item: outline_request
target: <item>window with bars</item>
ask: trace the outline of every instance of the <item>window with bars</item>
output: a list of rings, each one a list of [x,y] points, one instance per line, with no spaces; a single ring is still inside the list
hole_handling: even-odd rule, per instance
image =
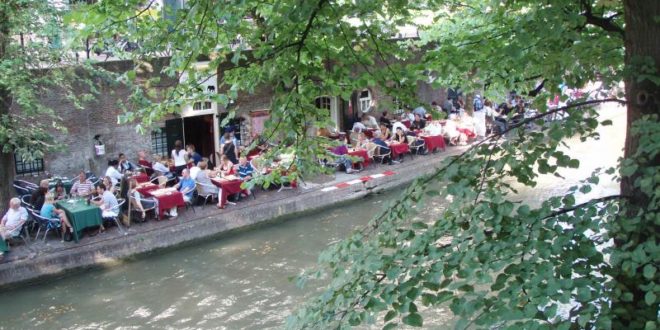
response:
[[[151,136],[151,140],[152,154],[161,156],[166,157],[168,153],[166,133],[164,129],[153,130]]]
[[[44,171],[44,162],[42,158],[35,158],[31,160],[23,160],[18,154],[14,154],[15,170],[17,175],[27,175],[38,174]]]

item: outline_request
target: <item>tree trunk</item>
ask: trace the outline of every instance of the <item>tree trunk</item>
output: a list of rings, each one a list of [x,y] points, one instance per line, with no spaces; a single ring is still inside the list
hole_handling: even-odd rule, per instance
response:
[[[9,200],[13,195],[13,181],[14,175],[13,148],[4,145],[0,145],[0,210],[4,210]],[[0,8],[0,60],[8,56],[7,52],[11,38],[9,22],[7,9]],[[0,87],[0,119],[9,116],[9,109],[12,103],[12,99],[10,91],[4,88]]]
[[[651,215],[655,206],[649,204],[649,197],[634,185],[635,179],[639,177],[649,168],[660,165],[660,156],[641,165],[634,175],[621,179],[621,194],[630,197],[626,213],[620,215],[617,220],[619,224],[617,231],[613,233],[618,256],[617,263],[613,265],[617,285],[616,290],[632,294],[632,301],[616,294],[613,296],[612,307],[616,317],[611,328],[644,328],[646,321],[657,321],[658,309],[657,303],[650,306],[645,302],[645,291],[641,287],[650,281],[642,276],[644,263],[637,267],[636,272],[626,272],[621,265],[632,258],[631,253],[646,242],[656,240],[659,228],[653,222],[640,219],[638,212]],[[648,79],[639,81],[640,69],[639,60],[643,58],[654,62],[656,70],[654,74],[657,78],[660,65],[660,25],[654,20],[660,16],[660,1],[636,0],[624,0],[625,18],[625,63],[628,71],[633,72],[626,79],[627,119],[627,131],[624,158],[632,158],[638,150],[640,139],[632,134],[631,129],[633,123],[646,115],[659,113],[660,97],[660,87]],[[634,217],[640,221],[634,222]]]

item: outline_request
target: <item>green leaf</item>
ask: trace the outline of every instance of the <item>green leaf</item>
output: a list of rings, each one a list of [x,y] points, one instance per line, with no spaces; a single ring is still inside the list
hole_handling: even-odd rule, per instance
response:
[[[648,264],[644,266],[643,271],[643,276],[646,278],[651,280],[652,279],[655,277],[656,269],[653,265],[649,264]]]
[[[652,306],[654,306],[656,303],[656,298],[657,298],[654,292],[653,291],[649,291],[645,294],[644,299],[647,305]]]
[[[402,319],[402,320],[404,324],[416,327],[422,327],[423,325],[423,320],[420,314],[416,313],[410,313]]]
[[[394,310],[391,310],[387,312],[384,318],[384,322],[387,322],[395,318],[398,314],[398,312]]]
[[[386,330],[393,330],[398,328],[398,323],[388,323],[381,329]]]

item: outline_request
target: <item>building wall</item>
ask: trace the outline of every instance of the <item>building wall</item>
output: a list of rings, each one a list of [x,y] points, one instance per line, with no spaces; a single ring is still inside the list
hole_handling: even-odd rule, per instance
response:
[[[137,152],[141,150],[151,151],[151,133],[141,134],[135,130],[135,125],[130,123],[121,125],[117,124],[117,117],[122,111],[117,104],[117,100],[126,100],[130,94],[126,86],[102,84],[95,101],[86,104],[84,110],[76,110],[71,103],[61,97],[57,93],[43,98],[43,102],[57,112],[68,131],[64,133],[53,131],[53,139],[63,146],[63,150],[45,155],[44,160],[45,171],[62,176],[71,176],[82,169],[91,171],[99,175],[104,173],[109,159],[115,159],[120,152],[126,154],[129,159],[137,160]],[[256,89],[253,93],[240,93],[232,106],[237,112],[237,116],[243,116],[250,132],[250,112],[270,109],[272,92],[268,87]],[[446,97],[446,89],[433,89],[429,83],[419,81],[417,95],[420,104],[435,101],[442,102]],[[383,110],[394,110],[387,106],[393,99],[378,87],[369,87],[376,106],[371,114],[378,117]],[[122,72],[133,68],[133,64],[127,60],[101,64],[111,71]],[[100,139],[105,145],[105,156],[96,156],[94,149],[95,142],[93,138],[97,134],[101,135]],[[153,72],[160,72],[160,68],[167,63],[167,58],[153,64]],[[154,129],[164,128],[166,119],[175,118],[170,116],[153,125]],[[160,87],[173,83],[168,77],[161,77]],[[243,145],[251,143],[250,138],[243,137]],[[221,82],[223,68],[220,68],[218,78]],[[220,108],[217,117],[226,110]]]

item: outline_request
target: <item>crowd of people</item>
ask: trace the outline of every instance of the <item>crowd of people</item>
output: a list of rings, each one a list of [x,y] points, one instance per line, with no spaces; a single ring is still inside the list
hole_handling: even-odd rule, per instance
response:
[[[140,186],[136,174],[142,175],[160,187],[170,186],[181,193],[185,202],[191,202],[195,194],[215,197],[218,201],[217,208],[224,208],[220,201],[221,189],[210,180],[218,178],[234,178],[245,182],[250,181],[256,173],[265,173],[268,168],[287,164],[288,155],[282,155],[273,163],[265,164],[253,154],[249,157],[239,146],[231,131],[221,136],[217,164],[197,153],[194,145],[185,145],[180,141],[176,141],[168,157],[155,156],[152,161],[145,151],[138,152],[136,162],[131,161],[124,153],[119,153],[116,159],[110,160],[103,176],[98,180],[82,171],[78,174],[68,192],[60,181],[54,184],[49,180],[42,180],[30,196],[28,206],[42,217],[56,221],[63,237],[72,231],[73,227],[65,212],[55,207],[56,202],[70,197],[83,198],[100,207],[104,218],[117,217],[120,212],[118,198],[128,200],[132,208],[141,214],[142,221],[146,216],[146,196],[140,193]],[[472,112],[465,111],[465,103],[461,95],[450,97],[441,105],[436,101],[431,104],[436,113],[444,113],[447,120],[432,120],[430,113],[422,106],[406,109],[397,117],[384,110],[377,119],[372,114],[363,114],[354,124],[348,136],[323,128],[318,130],[318,135],[333,139],[338,139],[343,142],[328,148],[332,156],[323,160],[327,165],[329,158],[337,168],[343,168],[348,173],[360,170],[358,164],[363,163],[348,155],[350,150],[363,150],[370,159],[379,158],[383,163],[394,164],[404,161],[402,152],[394,156],[390,148],[395,144],[406,144],[410,152],[424,154],[428,152],[422,137],[431,136],[441,136],[451,145],[465,145],[471,140],[483,139],[489,133],[505,132],[511,123],[521,119],[525,112],[525,101],[513,92],[506,101],[496,105],[490,100],[475,95],[472,102]],[[9,210],[4,216],[0,225],[0,235],[4,239],[16,236],[27,219],[27,213],[22,205],[26,202],[16,198],[10,201]],[[262,143],[252,152],[261,153],[268,149],[268,145]],[[176,207],[166,211],[165,216],[178,216]],[[252,192],[245,188],[240,195],[249,196]]]

